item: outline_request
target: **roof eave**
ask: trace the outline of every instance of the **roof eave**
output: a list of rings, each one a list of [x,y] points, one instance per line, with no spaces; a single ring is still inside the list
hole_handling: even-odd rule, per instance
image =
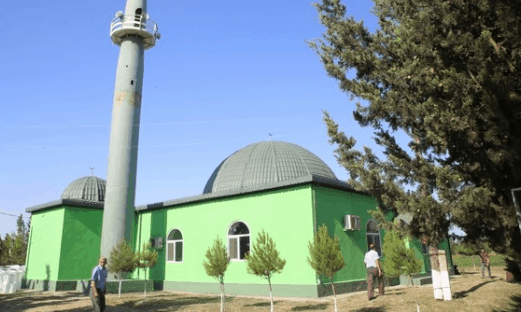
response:
[[[46,209],[50,209],[65,205],[69,206],[84,207],[103,209],[104,203],[102,202],[85,200],[69,199],[60,199],[62,198],[45,203],[29,207],[25,209],[25,212],[31,213],[44,210]]]
[[[150,204],[141,205],[135,208],[136,211],[144,211],[158,209],[165,207],[170,207],[190,203],[200,202],[220,198],[224,198],[247,194],[250,194],[264,191],[285,188],[309,183],[312,184],[319,185],[347,191],[364,195],[371,196],[370,192],[358,191],[345,182],[338,180],[315,175],[307,175],[296,179],[266,184],[254,187],[238,189],[234,189],[211,193],[163,201]]]

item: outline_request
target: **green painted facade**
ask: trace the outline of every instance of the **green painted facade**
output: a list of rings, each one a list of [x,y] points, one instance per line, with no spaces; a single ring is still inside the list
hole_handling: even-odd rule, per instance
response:
[[[366,277],[366,268],[363,260],[367,251],[366,224],[372,217],[367,211],[376,209],[376,201],[372,196],[349,192],[344,191],[321,186],[314,186],[315,198],[316,224],[317,230],[323,223],[327,226],[330,237],[338,236],[340,243],[340,247],[346,263],[345,267],[336,274],[335,279],[335,283],[364,281]],[[353,231],[344,231],[344,217],[346,214],[359,215],[361,220],[361,229]],[[328,282],[328,280],[323,278],[324,282]]]
[[[176,229],[180,230],[183,236],[183,261],[179,263],[166,262],[166,247],[159,251],[159,260],[155,267],[151,269],[150,276],[156,280],[199,283],[215,283],[216,281],[207,275],[202,264],[206,252],[218,235],[226,243],[229,227],[236,221],[244,222],[250,229],[250,244],[254,243],[259,232],[263,229],[273,238],[281,257],[287,261],[286,266],[281,274],[275,274],[272,280],[272,284],[316,285],[315,273],[307,263],[304,255],[308,254],[307,243],[313,236],[312,205],[312,190],[310,185],[299,186],[231,197],[209,201],[193,203],[144,212],[138,216],[139,246],[157,236],[166,237],[171,230]],[[225,283],[246,284],[266,284],[265,280],[246,273],[246,261],[232,261],[225,275]],[[138,278],[143,278],[144,274],[141,269],[134,275]]]
[[[45,280],[57,280],[59,275],[59,271],[61,248],[62,237],[64,225],[64,220],[65,208],[63,207],[34,213],[31,216],[30,244],[28,248],[28,253],[26,265],[26,275],[28,279]]]
[[[331,236],[335,235],[339,238],[346,265],[334,278],[338,293],[356,291],[365,288],[366,269],[363,261],[367,248],[366,224],[372,218],[368,211],[377,209],[375,199],[371,196],[317,183],[305,183],[248,193],[183,202],[156,208],[136,211],[131,244],[136,251],[153,238],[162,237],[164,247],[158,250],[158,260],[155,266],[147,271],[147,279],[158,289],[213,293],[220,293],[218,282],[207,275],[202,264],[207,250],[218,236],[227,244],[228,230],[233,223],[240,221],[248,226],[250,233],[250,246],[255,243],[258,233],[263,229],[273,238],[281,257],[288,262],[282,272],[272,277],[273,292],[278,296],[294,296],[317,297],[331,294],[330,290],[319,283],[330,283],[326,278],[317,276],[306,260],[309,254],[308,245],[320,225],[325,224]],[[63,205],[53,208],[32,212],[32,223],[27,261],[26,279],[34,282],[35,288],[55,290],[86,290],[92,269],[97,263],[99,256],[103,210],[99,208]],[[226,293],[270,295],[266,280],[247,273],[245,260],[232,260],[225,275]],[[172,229],[178,229],[183,235],[183,262],[168,262],[166,238]],[[344,231],[344,217],[346,213],[361,216],[361,230]],[[429,272],[428,255],[422,254],[422,244],[415,238],[409,245],[424,262],[423,273]],[[144,270],[138,269],[129,278],[142,281],[145,277]],[[381,230],[380,236],[383,243],[385,233]],[[447,244],[439,246],[448,251]]]
[[[103,213],[101,209],[69,206],[61,206],[31,214],[31,229],[27,260],[27,267],[25,277],[28,280],[42,281],[46,283],[59,281],[76,280],[90,280],[91,270],[98,261],[100,251],[101,223]]]

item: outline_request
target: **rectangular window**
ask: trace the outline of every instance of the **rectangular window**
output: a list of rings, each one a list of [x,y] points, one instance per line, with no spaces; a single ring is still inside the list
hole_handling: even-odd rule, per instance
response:
[[[176,242],[175,245],[175,261],[178,262],[182,262],[182,242]]]
[[[167,250],[168,250],[168,254],[167,261],[174,261],[174,248],[173,243],[168,243]]]
[[[249,245],[250,237],[248,236],[242,236],[244,237],[240,237],[240,259],[245,259],[245,254],[250,251],[249,250],[250,244]]]
[[[422,244],[422,250],[423,254],[428,254],[428,246],[426,244]]]
[[[237,238],[229,238],[229,254],[231,259],[237,259]]]

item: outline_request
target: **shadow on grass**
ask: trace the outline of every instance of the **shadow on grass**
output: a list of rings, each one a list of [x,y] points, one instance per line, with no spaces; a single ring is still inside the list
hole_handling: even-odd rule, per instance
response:
[[[268,302],[260,302],[251,304],[247,304],[243,306],[245,307],[270,307],[271,305],[271,301],[266,301]],[[274,301],[274,305],[275,305],[281,301]]]
[[[308,305],[304,306],[293,307],[291,311],[299,311],[318,310],[326,310],[329,304],[325,303],[321,303],[321,304],[312,305]]]
[[[384,312],[385,310],[385,308],[383,307],[366,307],[357,310],[353,310],[353,312]]]
[[[75,292],[69,292],[62,295],[53,295],[46,291],[35,292],[17,291],[16,293],[10,294],[0,295],[0,307],[7,307],[13,311],[23,311],[34,307],[55,306],[66,303],[71,303],[83,300],[87,296],[83,296],[81,293]],[[43,297],[42,294],[46,294]]]
[[[469,293],[473,292],[487,284],[494,282],[495,281],[486,281],[474,286],[471,288],[465,291],[458,292],[454,293],[453,297],[454,299],[458,299],[466,297]]]
[[[141,310],[154,311],[158,308],[163,308],[168,307],[170,311],[175,311],[179,309],[185,308],[187,306],[192,305],[212,303],[220,303],[220,297],[209,297],[187,296],[183,296],[178,298],[160,299],[158,300],[154,297],[148,298],[143,301],[142,299],[133,300],[116,306],[122,306],[130,308],[135,308]],[[227,302],[230,300],[226,300]]]
[[[493,310],[493,312],[516,312],[521,311],[521,294],[510,296],[511,302],[509,302],[510,307],[506,310]]]

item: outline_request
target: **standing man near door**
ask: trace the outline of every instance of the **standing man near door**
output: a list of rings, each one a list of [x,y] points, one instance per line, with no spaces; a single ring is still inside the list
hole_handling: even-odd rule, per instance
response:
[[[367,272],[368,297],[368,301],[374,299],[374,282],[376,278],[378,280],[379,288],[379,296],[384,296],[384,289],[383,272],[380,265],[379,256],[375,249],[377,249],[373,243],[369,245],[370,250],[365,254],[364,263],[366,264]]]

